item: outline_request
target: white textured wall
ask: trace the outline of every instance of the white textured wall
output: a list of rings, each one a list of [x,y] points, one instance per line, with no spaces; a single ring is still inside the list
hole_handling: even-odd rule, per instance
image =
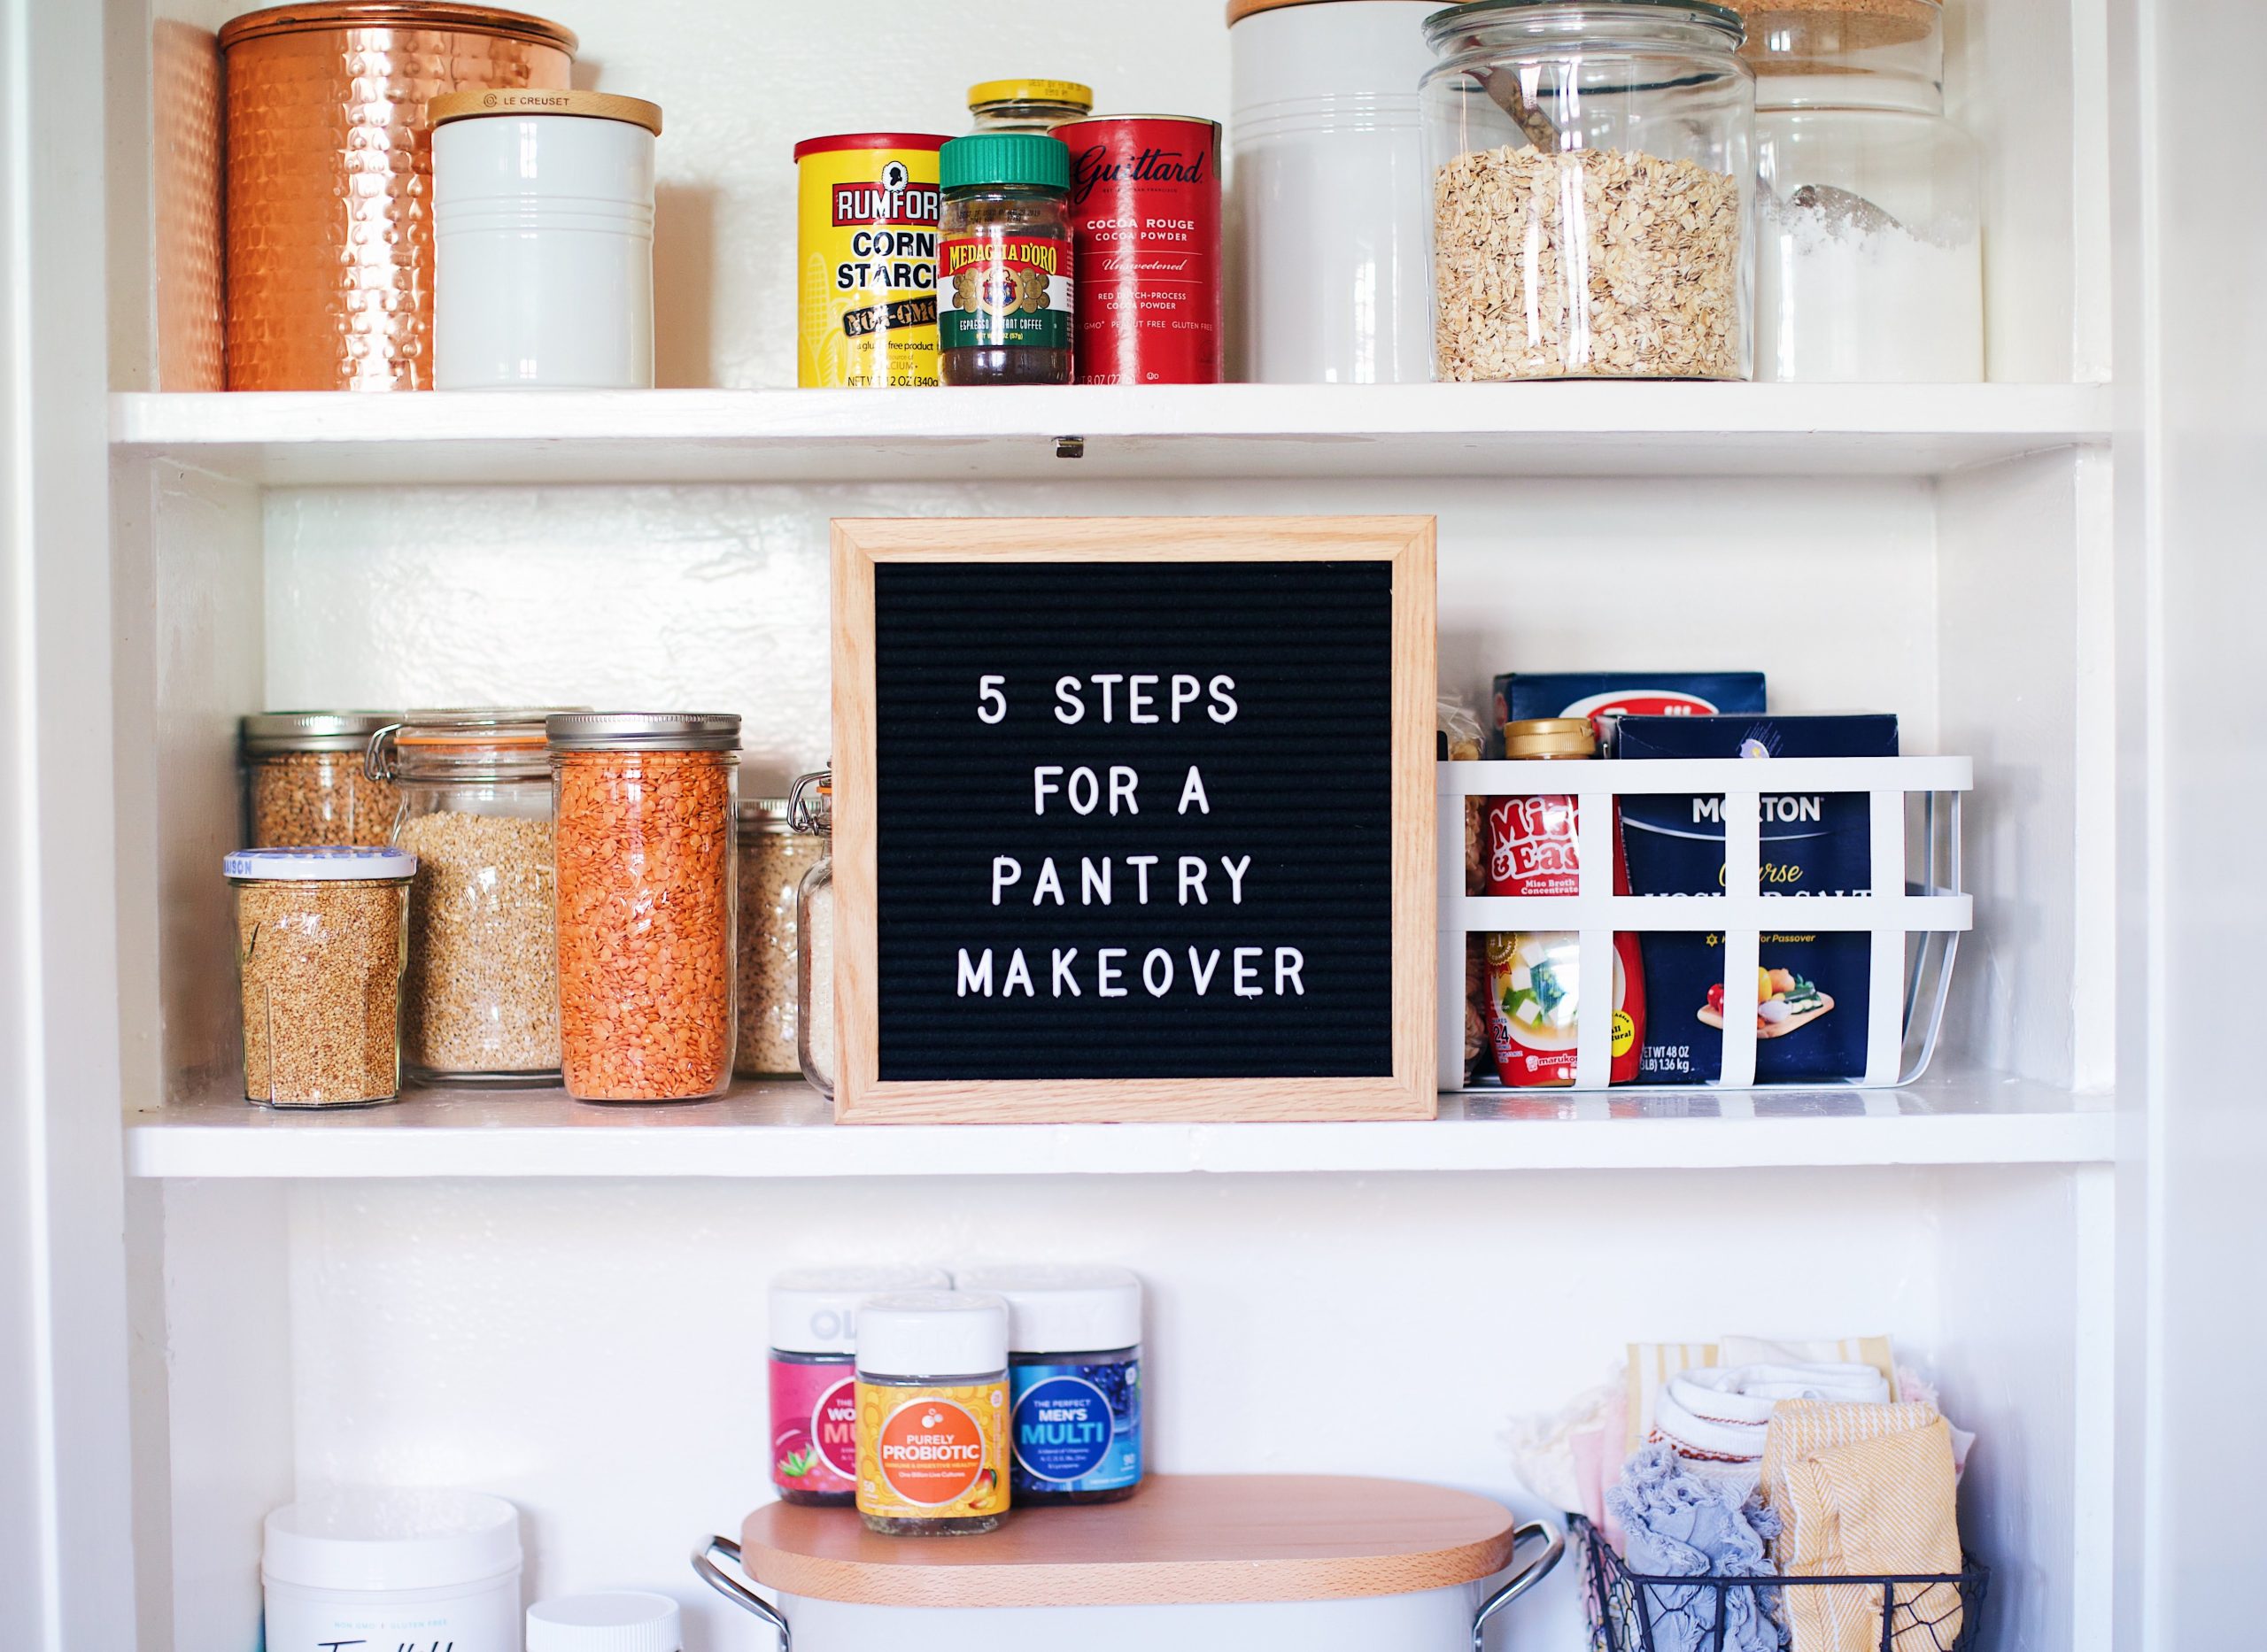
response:
[[[323,1183],[297,1187],[291,1213],[294,1429],[301,1493],[335,1483],[447,1483],[489,1488],[525,1510],[530,1599],[610,1586],[662,1588],[692,1610],[687,1652],[769,1652],[769,1635],[697,1583],[685,1556],[767,1497],[762,1285],[776,1269],[831,1262],[1113,1261],[1134,1267],[1149,1283],[1149,1439],[1154,1466],[1172,1471],[1354,1471],[1464,1486],[1538,1512],[1516,1487],[1498,1433],[1513,1414],[1552,1409],[1601,1378],[1627,1339],[1889,1332],[1925,1358],[1940,1342],[1939,1179],[1925,1170],[1824,1173],[860,1180],[829,1183]],[[1560,1652],[1582,1644],[1571,1569],[1511,1614],[1508,1646]]]

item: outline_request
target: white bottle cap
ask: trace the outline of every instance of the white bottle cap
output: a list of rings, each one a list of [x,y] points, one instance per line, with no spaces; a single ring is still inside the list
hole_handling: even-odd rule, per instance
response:
[[[858,1305],[871,1296],[895,1292],[951,1289],[952,1278],[940,1268],[810,1268],[776,1275],[769,1289],[769,1346],[787,1353],[852,1355],[855,1348],[855,1327]]]
[[[564,1597],[530,1607],[526,1616],[525,1652],[684,1652],[680,1609],[672,1598],[654,1593],[626,1591]]]
[[[516,1509],[501,1498],[462,1491],[377,1487],[305,1501],[272,1510],[264,1519],[263,1578],[305,1587],[358,1591],[387,1591],[443,1588],[484,1581],[518,1571],[522,1559]]]
[[[1008,1308],[998,1296],[956,1291],[922,1291],[873,1297],[858,1308],[856,1360],[858,1371],[889,1377],[986,1376],[1004,1370],[1008,1363]]]
[[[1006,1300],[1010,1312],[1010,1348],[1017,1354],[1111,1351],[1137,1346],[1141,1339],[1141,1286],[1137,1276],[1124,1269],[1103,1266],[1005,1266],[963,1271],[959,1283],[966,1289],[990,1293]]]

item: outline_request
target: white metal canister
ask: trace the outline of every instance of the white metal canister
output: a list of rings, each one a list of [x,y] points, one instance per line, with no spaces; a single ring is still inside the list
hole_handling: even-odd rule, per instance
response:
[[[452,93],[431,102],[436,268],[434,383],[441,390],[500,388],[650,388],[654,382],[654,143],[662,125],[660,108],[640,99],[584,91],[516,89]]]
[[[1422,151],[1418,86],[1434,60],[1420,26],[1438,0],[1230,0],[1231,108],[1230,247],[1234,378],[1267,382],[1397,382],[1431,380],[1432,344],[1428,271],[1430,194]]]
[[[502,1498],[447,1490],[386,1489],[353,1492],[295,1503],[272,1511],[265,1520],[262,1561],[267,1652],[314,1652],[338,1646],[443,1645],[460,1652],[519,1652],[521,1639],[520,1575],[522,1561],[517,1510]]]

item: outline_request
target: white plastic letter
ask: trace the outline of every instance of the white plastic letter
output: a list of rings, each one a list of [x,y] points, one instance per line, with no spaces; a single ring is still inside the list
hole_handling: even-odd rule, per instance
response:
[[[1129,722],[1139,724],[1155,724],[1161,721],[1153,709],[1144,713],[1144,707],[1154,705],[1155,694],[1142,686],[1147,683],[1153,688],[1161,679],[1155,674],[1134,674],[1127,678],[1127,698]]]
[[[1035,907],[1051,892],[1058,907],[1066,905],[1064,892],[1054,858],[1049,856],[1043,859],[1041,870],[1035,883],[1032,903]]]
[[[1202,814],[1209,815],[1210,810],[1209,799],[1197,766],[1192,764],[1188,772],[1177,812],[1186,815],[1193,801]]]
[[[1112,863],[1110,857],[1103,856],[1098,863],[1090,857],[1081,856],[1082,905],[1102,904],[1106,907],[1111,904]]]
[[[1120,971],[1111,961],[1127,956],[1126,949],[1115,947],[1098,948],[1097,961],[1098,995],[1102,997],[1124,997],[1129,995],[1127,987],[1112,985],[1119,977]]]
[[[1080,722],[1086,714],[1083,703],[1079,697],[1079,681],[1077,677],[1066,675],[1058,678],[1056,688],[1058,703],[1054,712],[1059,722],[1069,725]]]
[[[994,857],[993,872],[992,905],[1001,905],[1002,892],[1018,881],[1022,874],[1020,863],[1012,856],[1001,855]]]
[[[1185,674],[1173,674],[1170,685],[1171,721],[1178,724],[1183,707],[1195,703],[1202,691],[1202,684],[1195,675]]]
[[[1147,905],[1149,900],[1149,869],[1158,863],[1160,857],[1153,853],[1125,856],[1129,865],[1136,869],[1139,904]]]
[[[1224,856],[1220,858],[1223,868],[1232,880],[1232,904],[1242,904],[1242,881],[1250,864],[1251,857],[1248,853],[1239,861],[1232,863]]]
[[[1200,963],[1195,946],[1188,948],[1193,978],[1198,997],[1203,996],[1208,990],[1210,982],[1217,969],[1220,956],[1219,948],[1212,949],[1207,957]]]
[[[1074,947],[1052,949],[1052,992],[1055,997],[1062,997],[1066,987],[1071,996],[1082,996],[1082,991],[1072,972],[1079,950]]]
[[[1093,768],[1081,766],[1068,776],[1065,794],[1075,813],[1082,816],[1091,814],[1099,805],[1101,798],[1101,784]],[[1084,787],[1082,802],[1081,782]]]
[[[978,715],[980,722],[988,725],[995,725],[1004,721],[1007,712],[1007,701],[1001,689],[1007,678],[999,675],[984,675],[979,676],[979,686]]]
[[[1209,905],[1209,896],[1205,888],[1208,869],[1202,857],[1182,854],[1178,861],[1179,884],[1179,904],[1184,907],[1189,904],[1192,892],[1197,904]]]
[[[1305,995],[1301,972],[1304,965],[1304,954],[1297,947],[1278,946],[1275,950],[1275,995],[1287,996],[1287,982],[1289,991],[1300,996]]]
[[[1141,971],[1144,988],[1154,997],[1162,997],[1172,989],[1173,973],[1173,965],[1169,954],[1161,949],[1151,949],[1145,957]],[[1162,967],[1162,981],[1157,977],[1158,966]]]
[[[1109,812],[1114,818],[1119,812],[1121,798],[1127,815],[1136,815],[1139,812],[1135,794],[1138,784],[1138,774],[1134,768],[1126,765],[1111,765],[1109,771]]]
[[[957,996],[965,997],[972,991],[979,991],[985,996],[993,996],[993,953],[990,948],[984,949],[979,959],[972,964],[965,947],[958,949],[957,980]]]
[[[1211,698],[1214,703],[1208,708],[1208,714],[1214,722],[1224,724],[1233,721],[1237,714],[1238,706],[1232,694],[1236,683],[1232,677],[1221,674],[1211,678],[1209,687]]]
[[[1257,981],[1256,968],[1247,960],[1256,960],[1262,956],[1264,949],[1255,946],[1234,948],[1234,993],[1240,998],[1255,998],[1264,995]]]
[[[1019,984],[1027,997],[1035,997],[1035,989],[1024,951],[1020,947],[1014,949],[1001,990],[1001,997],[1010,996]]]
[[[1044,815],[1047,797],[1061,791],[1061,787],[1057,782],[1064,771],[1059,765],[1040,765],[1033,768],[1034,815]],[[1052,781],[1049,776],[1057,777]]]

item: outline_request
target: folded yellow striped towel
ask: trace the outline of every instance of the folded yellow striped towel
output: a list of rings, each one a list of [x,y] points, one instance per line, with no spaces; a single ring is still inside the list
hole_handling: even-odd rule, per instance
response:
[[[1922,1403],[1849,1404],[1791,1400],[1776,1406],[1768,1431],[1760,1493],[1783,1523],[1774,1554],[1784,1576],[1958,1573],[1961,1562],[1954,1503],[1955,1482],[1949,1427],[1933,1408]],[[1883,1588],[1790,1588],[1783,1593],[1793,1652],[1874,1652],[1882,1646]],[[1961,1613],[1957,1590],[1949,1584],[1899,1587],[1892,1646],[1896,1652],[1937,1652],[1956,1641]]]

